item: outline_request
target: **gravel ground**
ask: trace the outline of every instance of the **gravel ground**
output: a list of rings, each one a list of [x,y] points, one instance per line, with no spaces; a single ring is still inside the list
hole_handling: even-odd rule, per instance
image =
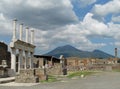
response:
[[[104,73],[99,73],[83,78],[78,79],[76,78],[71,79],[67,79],[57,82],[50,83],[38,84],[15,84],[17,83],[9,84],[11,83],[7,84],[0,84],[0,89],[120,89],[120,72],[102,72]]]

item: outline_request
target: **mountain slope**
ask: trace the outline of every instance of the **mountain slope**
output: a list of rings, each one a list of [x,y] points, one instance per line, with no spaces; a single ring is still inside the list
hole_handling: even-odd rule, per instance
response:
[[[60,55],[64,55],[66,57],[74,57],[87,58],[106,58],[115,57],[111,55],[106,53],[99,50],[95,50],[92,52],[85,51],[79,50],[75,48],[74,47],[69,45],[65,45],[65,46],[58,47],[51,51],[43,55],[50,55],[48,56],[52,55],[51,56],[59,57]]]

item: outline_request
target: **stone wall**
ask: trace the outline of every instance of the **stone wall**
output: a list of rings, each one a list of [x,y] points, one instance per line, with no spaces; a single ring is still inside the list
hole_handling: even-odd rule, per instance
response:
[[[24,70],[20,70],[20,74],[15,77],[15,82],[20,83],[35,83],[39,81],[37,76],[35,76],[35,70],[33,69],[28,69]]]
[[[62,69],[62,68],[61,64],[56,64],[50,68],[48,68],[46,69],[46,73],[50,75],[62,75],[63,74]]]
[[[46,80],[47,79],[46,74],[44,69],[38,68],[36,69],[24,69],[20,70],[20,74],[15,77],[15,82],[20,83],[35,83],[39,82],[43,80]]]
[[[6,60],[6,61],[9,68],[11,64],[10,63],[10,58],[11,60],[10,54],[11,53],[6,50],[8,50],[8,46],[5,44],[6,43],[0,42],[0,66],[2,62],[2,60]]]

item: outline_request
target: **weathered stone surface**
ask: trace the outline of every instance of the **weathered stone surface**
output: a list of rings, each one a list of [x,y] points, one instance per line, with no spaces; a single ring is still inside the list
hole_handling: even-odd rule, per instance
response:
[[[15,77],[15,82],[20,83],[34,83],[38,82],[42,80],[46,80],[47,77],[46,76],[45,70],[40,68],[36,68],[38,69],[24,69],[20,70],[20,74]]]
[[[24,70],[20,70],[20,74],[15,77],[15,82],[22,83],[34,83],[39,82],[38,78],[35,74],[35,70],[33,69],[28,69]]]
[[[54,67],[48,68],[46,69],[46,73],[50,75],[62,75],[63,73],[62,69],[62,65],[61,64],[57,64],[57,65],[52,66]]]

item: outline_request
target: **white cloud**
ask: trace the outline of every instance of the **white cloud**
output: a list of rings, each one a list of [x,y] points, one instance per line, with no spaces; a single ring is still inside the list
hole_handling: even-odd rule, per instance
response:
[[[114,39],[119,40],[120,36],[120,30],[119,32],[120,24],[115,24],[111,22],[112,23],[107,24],[109,25],[110,32],[109,36],[110,34]]]
[[[95,35],[100,36],[98,35],[103,36],[107,35],[108,34],[105,34],[109,32],[109,28],[108,30],[107,24],[106,26],[103,22],[99,22],[98,20],[92,18],[93,14],[92,13],[88,13],[85,17],[82,23],[81,24],[84,30],[88,30],[89,31],[89,35],[92,35],[90,36]]]
[[[119,22],[120,24],[120,16],[113,16],[112,19],[113,22]]]
[[[102,5],[98,4],[95,5],[93,9],[93,13],[100,16],[105,16],[110,13],[112,14],[116,14],[120,13],[120,0],[111,0],[113,1],[109,1],[108,3]]]
[[[108,4],[100,5],[96,5],[94,8],[94,13],[87,13],[83,20],[84,21],[78,21],[77,16],[76,17],[74,10],[73,12],[73,7],[70,1],[71,0],[47,0],[49,1],[43,0],[16,0],[11,0],[13,1],[7,0],[2,0],[0,3],[0,30],[0,34],[7,35],[12,35],[12,19],[16,17],[17,19],[18,17],[18,24],[22,22],[26,25],[28,25],[33,28],[30,29],[35,29],[35,43],[37,46],[36,50],[40,53],[44,53],[58,46],[69,44],[70,44],[79,48],[79,49],[86,50],[92,50],[100,48],[106,46],[106,44],[101,42],[102,43],[95,43],[91,41],[91,38],[96,37],[110,37],[118,41],[120,37],[120,31],[119,33],[120,24],[116,24],[112,22],[110,22],[106,24],[92,17],[96,14],[101,15],[105,15],[109,13],[120,13],[117,11],[112,10],[112,8],[119,11],[119,7],[116,2],[120,0],[116,0],[108,2]],[[95,0],[79,0],[86,5],[91,4],[97,1]],[[109,6],[110,8],[111,9],[104,13],[103,14],[102,9],[104,8],[108,8]],[[112,21],[114,21],[118,20],[119,16],[118,17],[114,17],[113,16]],[[117,6],[111,6],[111,3],[115,5]],[[107,11],[105,10],[103,10],[103,11]],[[19,25],[16,26],[19,27]],[[99,10],[98,12],[96,11]]]
[[[100,36],[102,37],[107,35],[108,36],[109,36],[109,32],[108,28],[107,30],[108,26],[101,22],[99,22],[91,17],[94,16],[90,13],[88,13],[85,17],[83,21],[77,24],[73,24],[64,26],[65,27],[58,28],[58,30],[54,31],[42,31],[38,32],[42,34],[39,35],[38,33],[37,41],[38,39],[38,44],[42,46],[43,45],[47,47],[45,48],[55,48],[53,47],[63,44],[61,45],[69,44],[73,45],[83,50],[92,50],[100,48],[104,46],[106,46],[106,44],[104,43],[93,43],[90,41],[90,37],[93,36]],[[45,45],[46,44],[48,45]]]
[[[4,13],[0,13],[0,35],[9,35],[11,33],[12,35],[12,31],[11,27],[12,27],[9,20],[7,20],[7,18],[2,14]]]
[[[18,2],[14,0],[11,1],[11,2],[8,0],[2,0],[0,4],[2,9],[0,9],[0,12],[4,13],[4,15],[10,19],[16,18],[21,21],[19,22],[23,22],[27,25],[38,29],[38,28],[44,30],[49,30],[58,28],[62,26],[64,26],[68,24],[75,23],[79,20],[78,19],[73,10],[73,8],[71,2],[68,0],[48,0],[50,1],[46,0],[19,0]]]

